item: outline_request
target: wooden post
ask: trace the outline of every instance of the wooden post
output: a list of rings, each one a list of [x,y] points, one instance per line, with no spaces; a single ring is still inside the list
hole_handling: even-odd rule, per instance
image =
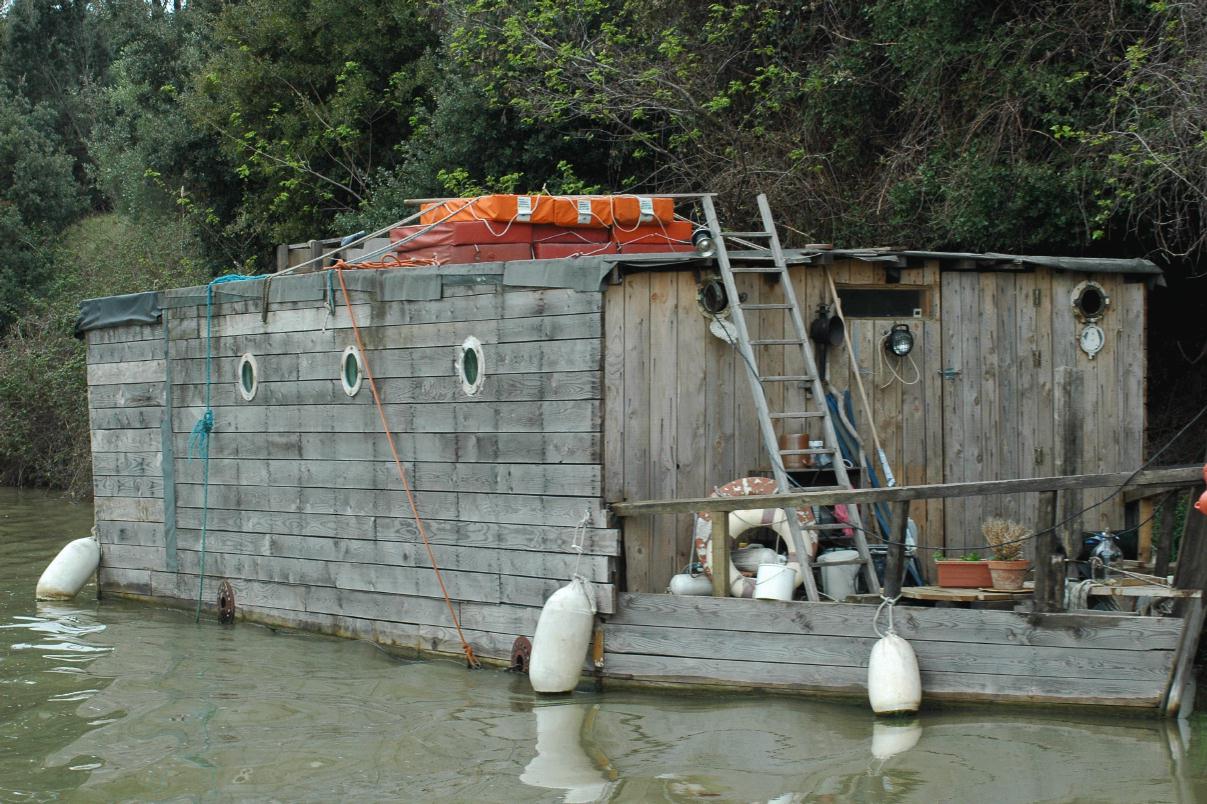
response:
[[[730,558],[729,551],[729,511],[715,512],[712,516],[711,545],[713,596],[718,597],[728,597],[730,582],[729,575]]]
[[[1180,497],[1183,491],[1176,490],[1167,493],[1161,505],[1161,524],[1154,547],[1154,565],[1153,574],[1159,577],[1164,578],[1168,576],[1171,561],[1173,533],[1176,518],[1175,514]]]
[[[1139,499],[1137,517],[1139,523],[1137,527],[1137,559],[1147,565],[1152,560],[1153,538],[1153,527],[1152,518],[1154,510],[1154,505],[1152,496]]]
[[[1034,612],[1039,613],[1062,611],[1065,576],[1064,558],[1058,551],[1060,541],[1055,527],[1058,507],[1057,491],[1040,492],[1037,529],[1043,531],[1035,538],[1035,557]]]
[[[888,538],[889,542],[885,568],[883,596],[892,600],[900,595],[906,563],[906,549],[905,542],[910,504],[907,500],[892,504],[892,519]]]

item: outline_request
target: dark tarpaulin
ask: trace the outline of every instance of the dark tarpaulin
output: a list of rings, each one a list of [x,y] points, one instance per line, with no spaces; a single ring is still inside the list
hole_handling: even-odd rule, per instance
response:
[[[160,292],[142,292],[131,294],[84,300],[80,304],[80,313],[75,326],[75,336],[81,339],[86,331],[130,324],[153,324],[159,322],[161,315]]]

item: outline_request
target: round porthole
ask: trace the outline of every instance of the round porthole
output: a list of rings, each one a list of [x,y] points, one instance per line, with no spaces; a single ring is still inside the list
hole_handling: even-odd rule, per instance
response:
[[[340,376],[343,389],[348,396],[355,396],[360,389],[363,381],[363,364],[361,355],[356,346],[349,346],[343,351],[340,366]]]
[[[462,385],[463,392],[469,396],[476,396],[480,391],[484,380],[485,372],[484,356],[481,343],[476,337],[470,336],[458,347],[455,368]]]
[[[716,278],[712,278],[705,281],[700,284],[697,296],[698,305],[702,312],[708,316],[715,317],[728,314],[729,304],[728,295],[721,280]]]
[[[241,356],[239,363],[237,384],[240,394],[245,401],[250,401],[255,397],[258,387],[258,364],[253,354],[246,353]]]
[[[1072,294],[1072,304],[1075,313],[1080,320],[1089,323],[1100,320],[1104,315],[1110,303],[1110,299],[1100,284],[1088,280],[1077,285]]]

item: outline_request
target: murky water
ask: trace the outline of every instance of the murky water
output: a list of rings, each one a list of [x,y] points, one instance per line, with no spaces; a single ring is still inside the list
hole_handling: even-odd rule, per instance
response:
[[[398,661],[367,644],[242,625],[194,624],[187,613],[110,600],[98,603],[91,587],[74,604],[34,604],[36,577],[64,542],[87,532],[92,511],[43,493],[0,489],[0,801],[227,800],[665,801],[1153,802],[1207,800],[1207,723],[1075,717],[1004,708],[936,712],[907,723],[879,724],[863,707],[782,698],[697,696],[618,692],[538,702],[522,678],[498,671],[468,672],[455,663]]]

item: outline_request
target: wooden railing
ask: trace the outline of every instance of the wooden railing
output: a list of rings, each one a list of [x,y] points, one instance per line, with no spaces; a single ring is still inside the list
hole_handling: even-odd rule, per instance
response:
[[[1201,466],[1183,466],[1128,473],[1115,473],[863,489],[831,489],[745,497],[711,497],[690,499],[619,502],[610,505],[613,513],[621,517],[661,514],[723,513],[712,520],[713,587],[715,596],[729,595],[729,555],[728,512],[769,508],[800,508],[846,504],[890,503],[892,511],[883,595],[892,598],[899,594],[905,565],[904,546],[910,501],[1021,493],[1039,493],[1040,502],[1035,541],[1035,611],[1042,612],[1058,611],[1063,605],[1064,558],[1058,554],[1057,494],[1061,491],[1116,487],[1120,492],[1157,493],[1202,483]]]

